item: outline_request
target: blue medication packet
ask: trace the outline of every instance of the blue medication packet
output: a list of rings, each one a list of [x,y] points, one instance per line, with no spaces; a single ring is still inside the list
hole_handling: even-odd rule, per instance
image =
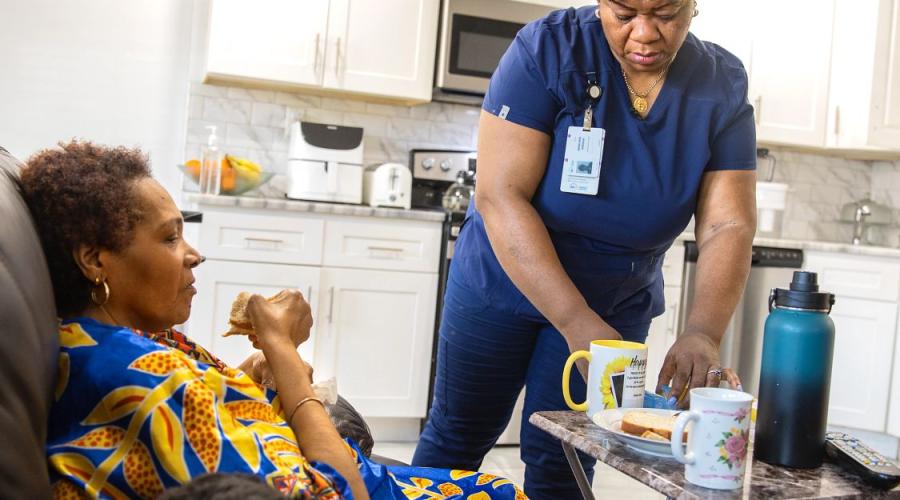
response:
[[[676,401],[672,398],[667,398],[666,395],[670,390],[666,387],[664,387],[664,395],[659,395],[649,391],[645,391],[643,407],[647,408],[661,409],[676,410]]]

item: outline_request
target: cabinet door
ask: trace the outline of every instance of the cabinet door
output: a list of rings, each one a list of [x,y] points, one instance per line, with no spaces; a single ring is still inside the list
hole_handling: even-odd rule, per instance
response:
[[[898,322],[896,334],[894,341],[895,346],[894,348],[891,389],[889,401],[887,432],[893,436],[900,437],[900,318],[898,318]]]
[[[276,82],[310,85],[321,85],[322,79],[321,68],[324,63],[329,0],[261,0],[257,1],[235,0],[211,0],[207,60],[207,78],[266,80]]]
[[[879,10],[884,2],[879,0],[864,2],[856,0],[836,0],[835,3],[829,96],[828,120],[826,134],[826,147],[866,149],[869,145],[869,126],[873,88],[875,83],[872,79],[875,62],[876,43],[879,21]]]
[[[690,31],[701,40],[715,43],[732,53],[740,59],[749,74],[750,70],[752,36],[755,25],[751,22],[745,22],[754,16],[755,8],[753,3],[746,0],[717,0],[709,2],[702,2],[699,6],[699,15],[692,20]]]
[[[871,142],[875,145],[893,149],[900,149],[900,99],[900,0],[892,0],[882,2],[878,28],[878,38],[876,48],[874,82],[871,119]]]
[[[426,102],[431,99],[436,48],[439,0],[331,0],[328,36],[329,52],[324,85],[329,88]]]
[[[820,147],[824,146],[827,115],[834,0],[759,0],[752,3],[758,19],[749,24],[756,26],[756,35],[753,41],[750,78],[750,99],[756,110],[757,138],[760,142],[769,142]]]
[[[336,377],[339,393],[347,399],[366,417],[424,417],[426,412],[432,346],[434,334],[437,285],[437,274],[432,274],[344,269],[324,267],[321,276],[321,299],[316,320],[318,325],[315,372],[321,378]]]
[[[897,305],[892,303],[837,297],[831,316],[835,325],[835,341],[828,418],[829,424],[882,432],[886,431],[886,420],[890,387],[891,367],[896,329]]]
[[[271,296],[283,289],[299,289],[309,302],[314,313],[318,304],[316,296],[319,286],[319,268],[315,267],[209,260],[195,270],[197,292],[188,331],[190,336],[229,365],[235,367],[246,359],[255,350],[245,336],[222,337],[221,333],[228,331],[228,320],[233,300],[242,291]],[[314,366],[314,357],[316,337],[315,320],[309,339],[298,348],[304,360]]]
[[[648,349],[648,356],[645,389],[655,393],[658,377],[667,353],[677,337],[678,319],[681,297],[681,287],[664,287],[666,309],[663,315],[653,319],[645,342]]]

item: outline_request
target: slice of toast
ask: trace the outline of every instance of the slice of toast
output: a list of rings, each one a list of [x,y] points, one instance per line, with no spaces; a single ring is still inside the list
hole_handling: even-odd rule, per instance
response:
[[[623,432],[637,436],[642,436],[645,432],[650,431],[661,436],[667,440],[671,439],[672,430],[676,417],[663,415],[638,410],[626,412],[623,416],[621,423],[621,428]]]
[[[651,430],[648,430],[642,433],[640,437],[653,440],[665,442],[669,442],[670,440],[661,435],[656,433]]]
[[[232,304],[229,320],[229,331],[221,335],[226,337],[232,335],[249,335],[254,333],[253,326],[247,311],[247,307],[252,294],[248,292],[240,292]],[[272,302],[281,294],[277,294],[265,300]]]

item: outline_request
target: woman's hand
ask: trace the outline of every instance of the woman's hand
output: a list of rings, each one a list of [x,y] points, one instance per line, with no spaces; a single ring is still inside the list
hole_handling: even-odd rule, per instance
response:
[[[269,301],[259,295],[254,294],[249,300],[247,309],[255,334],[251,339],[255,347],[260,348],[264,351],[268,348],[287,346],[294,349],[309,338],[310,330],[313,323],[310,306],[299,291],[293,290],[283,290]]]
[[[272,370],[265,356],[262,352],[255,352],[250,355],[238,368],[250,377],[256,383],[273,390],[277,390]],[[309,380],[313,381],[313,367],[303,360],[304,374],[307,375]]]
[[[661,393],[663,385],[671,385],[671,395],[677,399],[679,407],[686,408],[689,402],[689,389],[708,386],[718,387],[724,374],[730,383],[734,386],[739,385],[739,381],[732,371],[722,371],[719,361],[719,347],[715,341],[705,333],[688,331],[679,336],[668,352],[658,378],[656,393]]]
[[[571,353],[580,350],[590,351],[590,345],[593,340],[622,340],[621,335],[617,331],[604,321],[595,313],[588,309],[583,317],[564,326],[564,337]],[[581,374],[586,383],[588,379],[588,362],[584,359],[576,360],[576,366]]]

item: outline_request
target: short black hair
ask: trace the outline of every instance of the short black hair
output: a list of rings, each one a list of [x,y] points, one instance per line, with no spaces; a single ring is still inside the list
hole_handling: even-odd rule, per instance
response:
[[[158,499],[163,500],[284,500],[285,497],[276,490],[267,485],[260,477],[251,474],[239,473],[210,473],[199,476],[188,483],[178,487],[166,490]]]
[[[91,245],[115,251],[124,248],[132,240],[134,228],[141,219],[141,209],[135,201],[134,181],[151,177],[148,158],[140,150],[123,147],[108,147],[85,141],[75,141],[60,143],[58,148],[46,149],[35,154],[27,162],[20,175],[24,198],[32,214],[48,262],[58,313],[63,318],[81,313],[89,304],[92,283],[83,274],[75,262],[73,251],[82,245]]]

